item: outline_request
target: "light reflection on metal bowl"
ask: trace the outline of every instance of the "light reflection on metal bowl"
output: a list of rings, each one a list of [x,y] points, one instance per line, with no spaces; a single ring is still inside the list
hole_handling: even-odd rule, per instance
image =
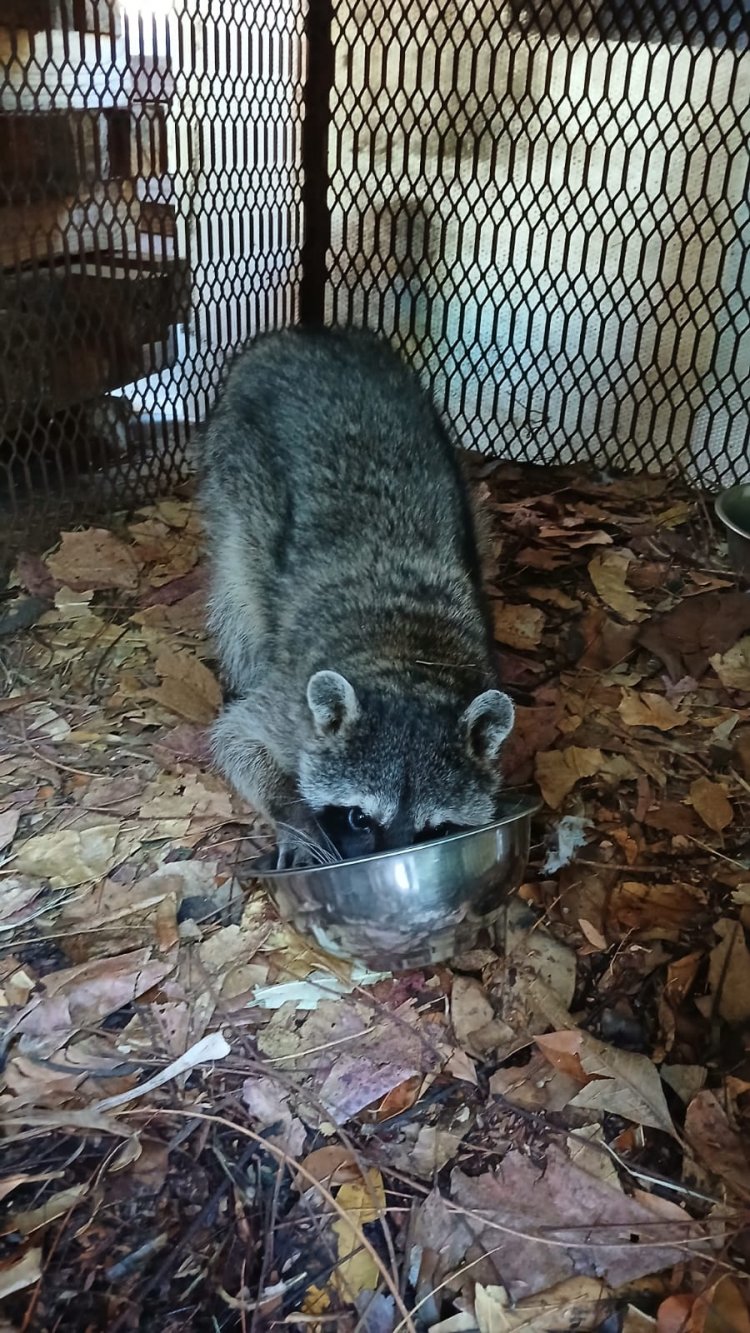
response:
[[[503,816],[490,825],[408,848],[309,869],[271,870],[256,861],[249,874],[262,882],[283,919],[332,955],[353,959],[379,970],[397,971],[444,962],[475,947],[485,931],[490,930],[506,902],[523,881],[529,853],[532,815],[539,809],[539,801],[527,798],[507,803]]]

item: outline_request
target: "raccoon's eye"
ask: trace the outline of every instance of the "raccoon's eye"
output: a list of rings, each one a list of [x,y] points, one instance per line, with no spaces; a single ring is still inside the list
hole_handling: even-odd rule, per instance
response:
[[[348,811],[348,821],[351,828],[356,831],[366,831],[372,827],[372,822],[360,807],[351,807]]]

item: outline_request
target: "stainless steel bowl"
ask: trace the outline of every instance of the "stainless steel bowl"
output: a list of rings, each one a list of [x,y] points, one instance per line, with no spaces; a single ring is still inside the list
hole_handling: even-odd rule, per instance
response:
[[[334,956],[356,960],[378,970],[396,971],[443,962],[476,946],[483,931],[492,926],[504,904],[522,882],[529,854],[531,818],[540,802],[526,799],[507,806],[503,817],[491,825],[409,848],[314,868],[287,871],[265,870],[257,862],[249,873],[262,882],[283,918]]]
[[[730,561],[734,569],[740,574],[750,577],[750,482],[730,488],[719,495],[715,502],[715,512],[726,530]]]

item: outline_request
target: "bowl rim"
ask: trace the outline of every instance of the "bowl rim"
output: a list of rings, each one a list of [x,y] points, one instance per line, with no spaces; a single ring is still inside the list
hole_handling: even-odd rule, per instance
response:
[[[722,491],[714,500],[714,510],[717,516],[724,526],[750,542],[750,527],[744,528],[738,525],[726,512],[725,503],[731,497],[740,494],[750,499],[750,482],[739,483]]]
[[[378,853],[321,865],[284,870],[274,869],[263,870],[245,869],[244,876],[260,879],[287,879],[304,876],[308,877],[355,866],[380,862],[399,857],[419,855],[438,845],[444,845],[470,839],[531,817],[542,808],[543,802],[537,795],[518,799],[504,816],[488,824],[400,849],[391,849]]]

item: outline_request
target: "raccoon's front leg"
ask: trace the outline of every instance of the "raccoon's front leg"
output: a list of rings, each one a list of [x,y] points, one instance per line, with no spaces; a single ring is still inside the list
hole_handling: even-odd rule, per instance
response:
[[[299,795],[293,778],[282,770],[261,734],[262,730],[251,699],[240,699],[226,707],[212,729],[212,748],[218,768],[243,798],[276,827],[278,847],[278,869],[311,864],[310,845],[320,845],[321,832],[313,814]]]

